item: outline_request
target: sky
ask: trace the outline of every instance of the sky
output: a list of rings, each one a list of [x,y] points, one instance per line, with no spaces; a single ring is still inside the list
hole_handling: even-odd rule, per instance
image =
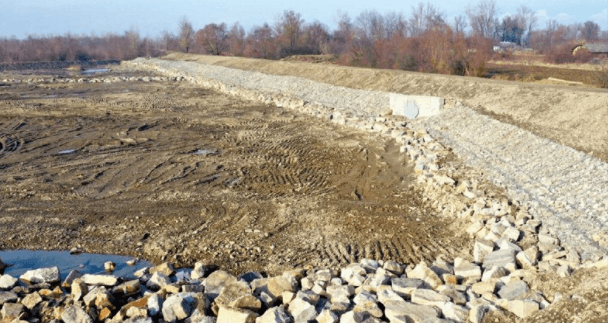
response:
[[[306,22],[320,21],[333,30],[336,26],[336,15],[338,11],[347,12],[353,19],[364,10],[375,10],[381,13],[393,11],[403,13],[406,18],[410,15],[412,7],[422,1],[350,0],[275,0],[253,1],[220,0],[63,0],[0,0],[0,38],[15,36],[20,39],[26,38],[30,35],[44,36],[51,35],[63,35],[69,32],[73,35],[102,35],[109,32],[122,34],[126,30],[137,30],[143,36],[157,37],[164,30],[176,33],[180,19],[185,16],[189,19],[196,31],[207,24],[224,22],[230,25],[238,21],[248,32],[253,27],[267,22],[272,25],[284,10],[292,10],[300,13]],[[608,6],[606,0],[534,0],[496,1],[500,17],[515,13],[518,7],[523,4],[531,8],[539,18],[537,28],[544,28],[547,21],[552,19],[564,24],[583,22],[590,20],[599,24],[602,30],[608,30]],[[462,1],[458,0],[433,0],[431,3],[445,13],[446,21],[451,24],[455,16],[464,15],[468,4],[476,4],[479,0]]]

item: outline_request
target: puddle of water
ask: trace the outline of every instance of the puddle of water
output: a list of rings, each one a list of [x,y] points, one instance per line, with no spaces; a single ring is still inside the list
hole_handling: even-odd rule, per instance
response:
[[[219,153],[220,152],[216,149],[198,149],[193,152],[192,153],[192,154],[197,155],[206,156],[211,155],[215,155]]]
[[[89,69],[81,72],[81,75],[86,75],[99,74],[109,72],[110,70],[106,68],[99,68],[97,69]]]
[[[104,267],[104,262],[111,261],[116,264],[116,268],[112,275],[128,278],[134,278],[133,273],[139,269],[153,265],[146,261],[140,260],[133,266],[127,266],[126,261],[136,259],[132,257],[115,255],[80,253],[82,254],[72,254],[68,251],[43,251],[21,250],[8,250],[4,251],[0,251],[0,257],[4,263],[14,265],[5,269],[5,274],[17,277],[29,270],[40,268],[58,266],[63,280],[71,270],[76,270],[83,274],[106,274]]]
[[[63,150],[58,152],[59,155],[71,154],[76,152],[76,150],[72,149],[66,149],[68,150]]]

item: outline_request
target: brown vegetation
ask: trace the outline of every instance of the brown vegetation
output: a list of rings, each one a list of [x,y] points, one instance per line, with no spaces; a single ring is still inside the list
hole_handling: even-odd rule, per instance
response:
[[[448,24],[442,11],[428,2],[412,6],[409,18],[398,12],[381,14],[374,10],[364,11],[352,20],[346,13],[338,13],[338,27],[332,31],[325,25],[317,21],[307,23],[299,13],[287,10],[278,16],[274,24],[265,23],[254,27],[247,33],[238,22],[231,26],[218,22],[210,23],[197,30],[187,18],[183,16],[175,35],[165,30],[157,39],[141,38],[137,30],[129,30],[122,35],[110,34],[103,36],[64,36],[42,37],[31,36],[23,40],[0,38],[0,62],[33,61],[49,61],[126,60],[143,56],[151,57],[163,55],[170,51],[178,51],[213,55],[236,56],[269,59],[279,59],[296,55],[333,55],[332,63],[345,65],[457,75],[480,76],[487,75],[488,62],[491,58],[505,60],[515,59],[510,51],[492,52],[492,46],[503,40],[518,48],[531,47],[537,52],[545,55],[546,63],[587,63],[596,57],[583,51],[572,56],[572,47],[583,39],[596,40],[606,36],[595,23],[589,21],[583,24],[562,25],[550,20],[545,29],[536,31],[537,18],[530,8],[522,5],[515,14],[498,19],[499,10],[495,0],[479,0],[478,3],[468,5],[464,15],[457,16],[452,25]],[[465,31],[469,25],[471,32]]]

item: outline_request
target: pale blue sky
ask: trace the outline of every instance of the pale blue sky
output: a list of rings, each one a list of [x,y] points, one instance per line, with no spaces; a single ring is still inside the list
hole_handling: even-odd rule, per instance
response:
[[[361,11],[374,9],[381,13],[392,11],[402,12],[406,17],[410,14],[412,6],[421,1],[353,0],[273,0],[257,1],[211,0],[200,1],[188,0],[107,0],[103,1],[81,0],[0,0],[0,37],[11,37],[24,38],[28,35],[60,35],[70,32],[74,34],[88,34],[93,33],[100,35],[109,32],[121,33],[133,27],[139,30],[142,36],[158,36],[163,29],[175,32],[180,18],[186,15],[196,29],[202,28],[205,24],[213,22],[225,22],[230,25],[238,20],[248,32],[253,25],[260,25],[266,22],[272,24],[283,10],[293,10],[301,13],[305,21],[310,22],[318,20],[333,29],[335,25],[335,17],[338,10],[346,12],[354,19]],[[496,1],[501,15],[513,14],[522,3],[528,6],[540,16],[537,28],[544,28],[547,19],[553,19],[566,24],[591,20],[600,24],[602,31],[607,29],[608,12],[606,0],[553,1],[549,0],[532,1],[528,0],[512,0],[508,1]],[[432,3],[446,14],[447,21],[452,23],[455,16],[464,14],[464,9],[468,3],[477,3],[478,0],[465,1],[455,0],[433,0]]]

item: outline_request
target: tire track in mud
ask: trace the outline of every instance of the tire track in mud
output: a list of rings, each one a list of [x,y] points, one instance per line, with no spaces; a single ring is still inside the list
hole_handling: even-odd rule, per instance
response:
[[[388,259],[409,263],[434,259],[439,253],[451,257],[459,253],[456,246],[434,241],[438,236],[452,236],[448,223],[437,220],[431,212],[422,207],[420,194],[410,189],[408,176],[411,172],[395,144],[366,133],[340,127],[270,106],[253,104],[193,87],[168,87],[162,84],[140,85],[124,94],[124,83],[110,94],[97,90],[91,98],[85,94],[80,98],[31,99],[43,113],[24,117],[20,111],[4,115],[10,106],[0,112],[0,211],[18,220],[6,224],[15,230],[26,230],[27,226],[40,226],[40,236],[30,240],[27,236],[6,242],[0,237],[0,247],[33,248],[47,240],[57,248],[70,249],[76,242],[93,252],[127,253],[157,261],[161,259],[187,263],[202,259],[212,260],[225,268],[254,269],[277,263],[287,267],[321,262],[338,266],[365,258]],[[29,216],[47,213],[57,217],[57,223],[31,222]],[[21,200],[10,195],[13,189],[35,192]],[[55,236],[65,236],[62,227],[70,227],[69,239],[55,240]],[[112,86],[105,84],[86,84],[81,87]],[[410,213],[409,206],[415,206],[418,211]]]

